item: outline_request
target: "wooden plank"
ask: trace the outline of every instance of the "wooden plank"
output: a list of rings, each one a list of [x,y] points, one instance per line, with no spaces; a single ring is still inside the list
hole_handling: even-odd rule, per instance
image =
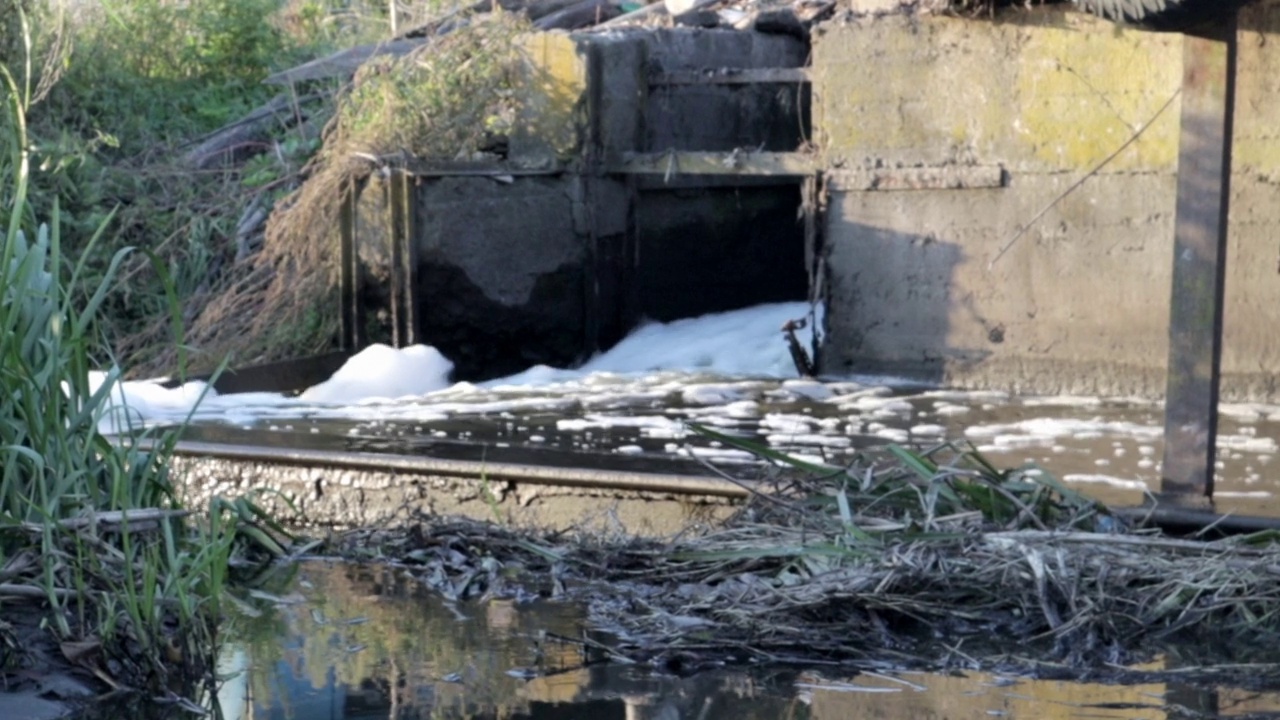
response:
[[[365,158],[373,161],[396,165],[411,176],[420,177],[489,177],[498,180],[526,176],[545,176],[562,174],[567,169],[560,164],[534,168],[513,166],[504,162],[440,161],[413,159],[400,163],[396,157],[386,158]]]
[[[570,30],[593,26],[617,17],[621,11],[611,0],[582,0],[575,4],[541,18],[534,23],[535,28],[542,31],[553,30]]]
[[[387,56],[395,58],[403,56],[422,46],[428,40],[424,39],[404,39],[368,44],[342,50],[329,55],[271,75],[263,80],[264,84],[290,85],[305,81],[337,78],[342,79],[351,77],[360,66],[374,57]]]
[[[790,68],[715,68],[700,70],[687,70],[655,73],[650,76],[649,81],[650,86],[679,85],[727,84],[807,83],[811,82],[809,68],[802,67]]]
[[[1184,36],[1182,106],[1165,419],[1165,440],[1160,501],[1188,507],[1210,506],[1213,492],[1221,355],[1236,60],[1236,25],[1234,16],[1222,22],[1217,38]]]
[[[942,166],[903,168],[890,168],[863,170],[840,170],[827,172],[825,176],[830,190],[847,192],[854,191],[895,191],[916,190],[983,189],[1005,187],[1005,172],[1001,166],[975,166],[947,165]]]
[[[607,168],[608,172],[619,174],[646,174],[673,177],[681,175],[779,176],[805,177],[818,171],[818,158],[811,154],[791,152],[753,152],[747,151],[717,152],[673,151],[662,153],[643,153],[626,155],[622,162]]]
[[[416,283],[417,258],[415,237],[414,214],[416,200],[415,183],[413,178],[404,173],[395,173],[385,182],[386,202],[390,232],[390,307],[392,319],[392,343],[394,347],[403,348],[419,342],[420,334],[418,326],[418,303]]]

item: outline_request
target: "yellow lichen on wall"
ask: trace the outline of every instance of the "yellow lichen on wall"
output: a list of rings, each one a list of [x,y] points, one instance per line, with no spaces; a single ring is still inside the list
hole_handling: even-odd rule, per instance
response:
[[[1272,183],[1280,183],[1280,56],[1276,44],[1280,39],[1280,2],[1261,2],[1246,7],[1241,12],[1240,24],[1236,118],[1233,164],[1235,172],[1252,179],[1263,178]]]
[[[1023,25],[1016,32],[1020,35],[1022,62],[1016,64],[1017,82],[1012,110],[1021,121],[1016,128],[1021,142],[1032,149],[1038,158],[1055,167],[1089,169],[1113,154],[1142,128],[1150,125],[1138,139],[1107,165],[1107,171],[1167,171],[1176,167],[1180,105],[1176,96],[1181,82],[1181,42],[1178,36],[1124,29],[1081,13],[1055,13],[1065,22],[1051,26]]]
[[[828,157],[847,164],[929,165],[950,162],[1005,165],[1014,169],[1049,171],[1090,168],[1117,150],[1140,126],[1156,123],[1110,165],[1109,170],[1171,170],[1176,164],[1181,45],[1176,36],[1124,30],[1084,14],[1060,10],[1018,11],[1007,13],[1001,22],[951,17],[886,17],[823,30],[815,40],[815,130]]]
[[[511,158],[526,165],[548,164],[557,160],[570,160],[579,151],[586,105],[587,79],[587,64],[578,44],[568,33],[528,33],[521,40],[521,48],[526,61],[523,65],[525,93],[516,127],[513,132]]]

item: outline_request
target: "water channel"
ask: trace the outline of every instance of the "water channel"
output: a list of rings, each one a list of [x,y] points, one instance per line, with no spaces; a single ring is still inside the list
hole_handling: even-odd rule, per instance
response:
[[[451,605],[401,569],[326,562],[304,562],[271,593],[257,593],[260,615],[237,624],[238,639],[227,649],[222,670],[229,677],[219,696],[228,720],[308,720],[502,718],[529,720],[834,720],[842,718],[1127,718],[1142,719],[1280,714],[1280,693],[1222,686],[1188,687],[1167,682],[1105,683],[1033,679],[982,672],[935,673],[831,668],[753,667],[724,668],[681,677],[649,667],[595,662],[576,645],[556,641],[554,637],[578,638],[585,631],[581,609],[574,605],[540,601],[521,604],[507,598]],[[1178,667],[1181,662],[1171,654],[1134,669],[1158,671]]]
[[[1021,397],[999,392],[966,392],[924,387],[891,378],[851,378],[823,381],[798,379],[779,329],[784,321],[810,313],[804,303],[784,303],[642,328],[613,350],[572,371],[538,367],[513,377],[481,384],[449,382],[449,362],[430,348],[373,348],[354,359],[330,381],[295,398],[271,394],[206,396],[194,412],[191,438],[263,445],[423,453],[446,457],[602,467],[703,472],[694,461],[709,461],[729,469],[756,461],[749,453],[707,440],[688,428],[691,421],[752,439],[803,458],[839,464],[853,452],[894,442],[923,446],[957,440],[973,443],[996,464],[1010,468],[1033,464],[1107,503],[1133,506],[1158,485],[1162,447],[1162,406],[1141,398]],[[1280,406],[1228,403],[1221,408],[1216,502],[1219,510],[1280,515],[1276,483],[1268,474],[1280,445]],[[148,383],[129,383],[125,389],[133,422],[164,424],[185,420],[204,387],[197,382],[173,391]]]
[[[329,382],[297,397],[267,394],[215,396],[198,383],[168,391],[153,383],[130,383],[123,389],[128,409],[109,421],[165,425],[190,418],[188,438],[289,447],[393,452],[466,459],[697,472],[708,461],[729,472],[749,472],[754,456],[699,436],[688,424],[699,423],[813,460],[838,464],[855,452],[893,442],[927,447],[950,439],[973,443],[996,464],[1014,468],[1030,463],[1111,504],[1134,505],[1158,482],[1162,415],[1159,403],[1134,398],[1030,397],[929,388],[888,378],[797,379],[779,326],[810,311],[806,304],[765,306],[643,329],[614,350],[573,371],[538,367],[517,376],[482,384],[452,383],[447,360],[430,348],[376,348],[359,356]],[[1169,684],[1190,661],[1172,650],[1131,671],[1174,671],[1149,681],[1099,683],[1003,676],[988,672],[906,672],[889,664],[875,671],[836,667],[733,667],[682,677],[648,666],[594,662],[578,644],[555,641],[587,632],[582,607],[568,603],[495,598],[475,603],[448,603],[402,568],[312,561],[293,567],[277,585],[254,594],[259,615],[236,622],[222,670],[228,679],[219,697],[228,719],[589,718],[628,720],[811,718],[1152,718],[1280,715],[1280,694],[1233,685]],[[1280,513],[1275,481],[1269,472],[1280,444],[1280,406],[1226,405],[1221,420],[1218,508],[1258,514]]]

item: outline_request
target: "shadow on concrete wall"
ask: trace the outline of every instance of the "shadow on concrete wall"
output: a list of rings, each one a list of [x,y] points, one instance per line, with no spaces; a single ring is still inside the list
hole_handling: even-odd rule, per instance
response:
[[[934,234],[907,233],[854,221],[847,206],[849,196],[832,195],[830,230],[825,242],[825,263],[827,290],[826,343],[821,356],[820,372],[829,375],[866,374],[901,378],[933,384],[942,382],[947,368],[957,363],[981,363],[991,352],[950,347],[951,308],[963,308],[964,298],[952,298],[954,269],[964,260],[963,248]],[[992,326],[991,342],[1003,342],[1002,329]]]
[[[636,316],[663,322],[765,303],[802,300],[808,296],[808,278],[805,269],[803,224],[796,219],[801,197],[798,185],[770,185],[761,187],[695,188],[684,190],[648,190],[639,194],[635,287]]]

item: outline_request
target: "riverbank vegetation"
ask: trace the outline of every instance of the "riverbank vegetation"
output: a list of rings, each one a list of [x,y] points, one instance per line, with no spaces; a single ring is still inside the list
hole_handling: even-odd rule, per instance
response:
[[[348,77],[320,78],[280,86],[262,83],[271,73],[341,48],[387,38],[392,24],[385,3],[333,0],[213,0],[197,3],[172,3],[161,0],[94,0],[72,6],[62,0],[0,0],[0,63],[12,66],[22,57],[25,40],[31,43],[33,91],[27,126],[32,161],[26,227],[60,209],[63,251],[84,266],[73,293],[92,293],[106,280],[117,248],[129,246],[147,249],[170,271],[166,279],[144,253],[123,258],[110,279],[96,322],[104,332],[91,340],[106,343],[127,374],[151,376],[176,372],[178,359],[169,304],[178,298],[192,365],[207,372],[234,350],[236,364],[252,363],[254,348],[237,345],[214,347],[210,339],[223,316],[205,312],[217,298],[270,280],[272,259],[258,258],[266,221],[275,205],[295,188],[333,110],[332,99]],[[279,354],[301,355],[316,349],[318,330],[280,322],[275,342],[297,344]],[[435,4],[427,3],[396,18],[410,25]],[[24,40],[19,17],[26,18],[30,36]],[[235,318],[236,307],[220,310]]]
[[[101,686],[184,702],[212,688],[216,638],[233,561],[259,557],[288,540],[247,501],[219,501],[202,511],[184,510],[168,470],[175,434],[142,430],[106,437],[103,427],[129,427],[128,409],[119,403],[119,376],[105,342],[110,297],[122,274],[144,262],[152,268],[176,329],[181,322],[169,274],[159,253],[145,248],[112,248],[109,240],[117,215],[109,212],[80,238],[73,255],[65,230],[76,223],[61,211],[61,194],[39,184],[67,181],[43,163],[53,162],[29,122],[36,104],[50,101],[62,61],[61,40],[32,34],[24,13],[15,8],[16,22],[3,37],[10,62],[0,65],[0,196],[4,223],[0,267],[0,455],[0,678],[8,692],[53,682],[62,698],[96,693]]]

